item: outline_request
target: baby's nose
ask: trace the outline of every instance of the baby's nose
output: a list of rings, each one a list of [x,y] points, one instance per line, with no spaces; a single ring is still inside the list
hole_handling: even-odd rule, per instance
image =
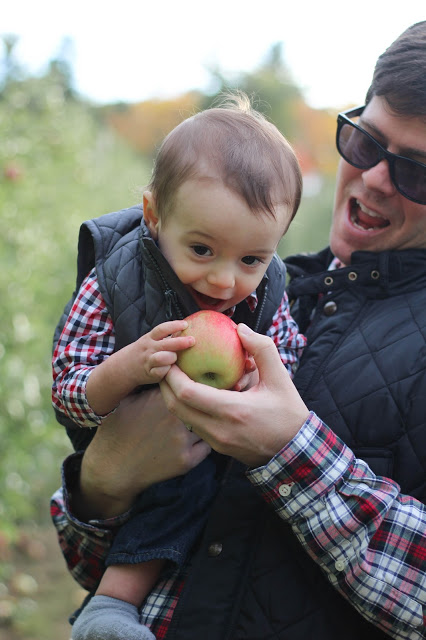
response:
[[[229,289],[234,287],[235,283],[235,277],[232,271],[228,269],[217,269],[213,270],[209,273],[208,280],[209,284],[221,289]]]

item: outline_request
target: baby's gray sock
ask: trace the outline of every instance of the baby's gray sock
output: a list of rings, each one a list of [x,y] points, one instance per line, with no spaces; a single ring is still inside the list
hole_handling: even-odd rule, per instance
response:
[[[108,596],[94,596],[76,620],[72,628],[72,640],[123,640],[155,640],[155,636],[151,633],[147,627],[140,624],[138,610],[134,605]]]

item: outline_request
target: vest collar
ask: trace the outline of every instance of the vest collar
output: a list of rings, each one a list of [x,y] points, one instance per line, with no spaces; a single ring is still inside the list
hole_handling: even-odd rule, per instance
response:
[[[415,291],[426,286],[426,250],[420,249],[409,249],[401,251],[369,252],[353,252],[351,265],[332,271],[327,270],[334,256],[328,248],[317,254],[292,256],[285,261],[291,278],[289,289],[290,298],[297,297],[301,295],[312,295],[345,289],[356,288],[369,298],[386,297],[399,294],[403,292]]]

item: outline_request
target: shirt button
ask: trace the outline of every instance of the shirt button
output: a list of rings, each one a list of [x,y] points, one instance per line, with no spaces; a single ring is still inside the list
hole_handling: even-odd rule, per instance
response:
[[[333,301],[329,301],[325,303],[323,310],[324,315],[328,316],[332,316],[337,310],[337,306],[335,302]]]
[[[346,566],[344,561],[340,560],[337,560],[335,563],[335,567],[336,571],[340,571],[339,572],[344,570]]]
[[[278,490],[281,496],[286,497],[287,497],[290,495],[292,487],[293,487],[294,483],[295,482],[293,482],[289,483],[280,485],[279,489]]]
[[[223,547],[222,543],[218,542],[214,542],[209,545],[207,552],[209,557],[217,557],[222,551]]]

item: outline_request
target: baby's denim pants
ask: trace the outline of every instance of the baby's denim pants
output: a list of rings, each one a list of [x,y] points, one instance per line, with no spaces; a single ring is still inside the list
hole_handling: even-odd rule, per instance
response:
[[[118,564],[134,564],[156,559],[164,559],[169,560],[181,566],[192,546],[205,524],[210,506],[217,490],[216,467],[211,454],[196,467],[186,474],[154,485],[142,493],[134,506],[130,520],[120,528],[115,538],[106,561],[106,566]]]

